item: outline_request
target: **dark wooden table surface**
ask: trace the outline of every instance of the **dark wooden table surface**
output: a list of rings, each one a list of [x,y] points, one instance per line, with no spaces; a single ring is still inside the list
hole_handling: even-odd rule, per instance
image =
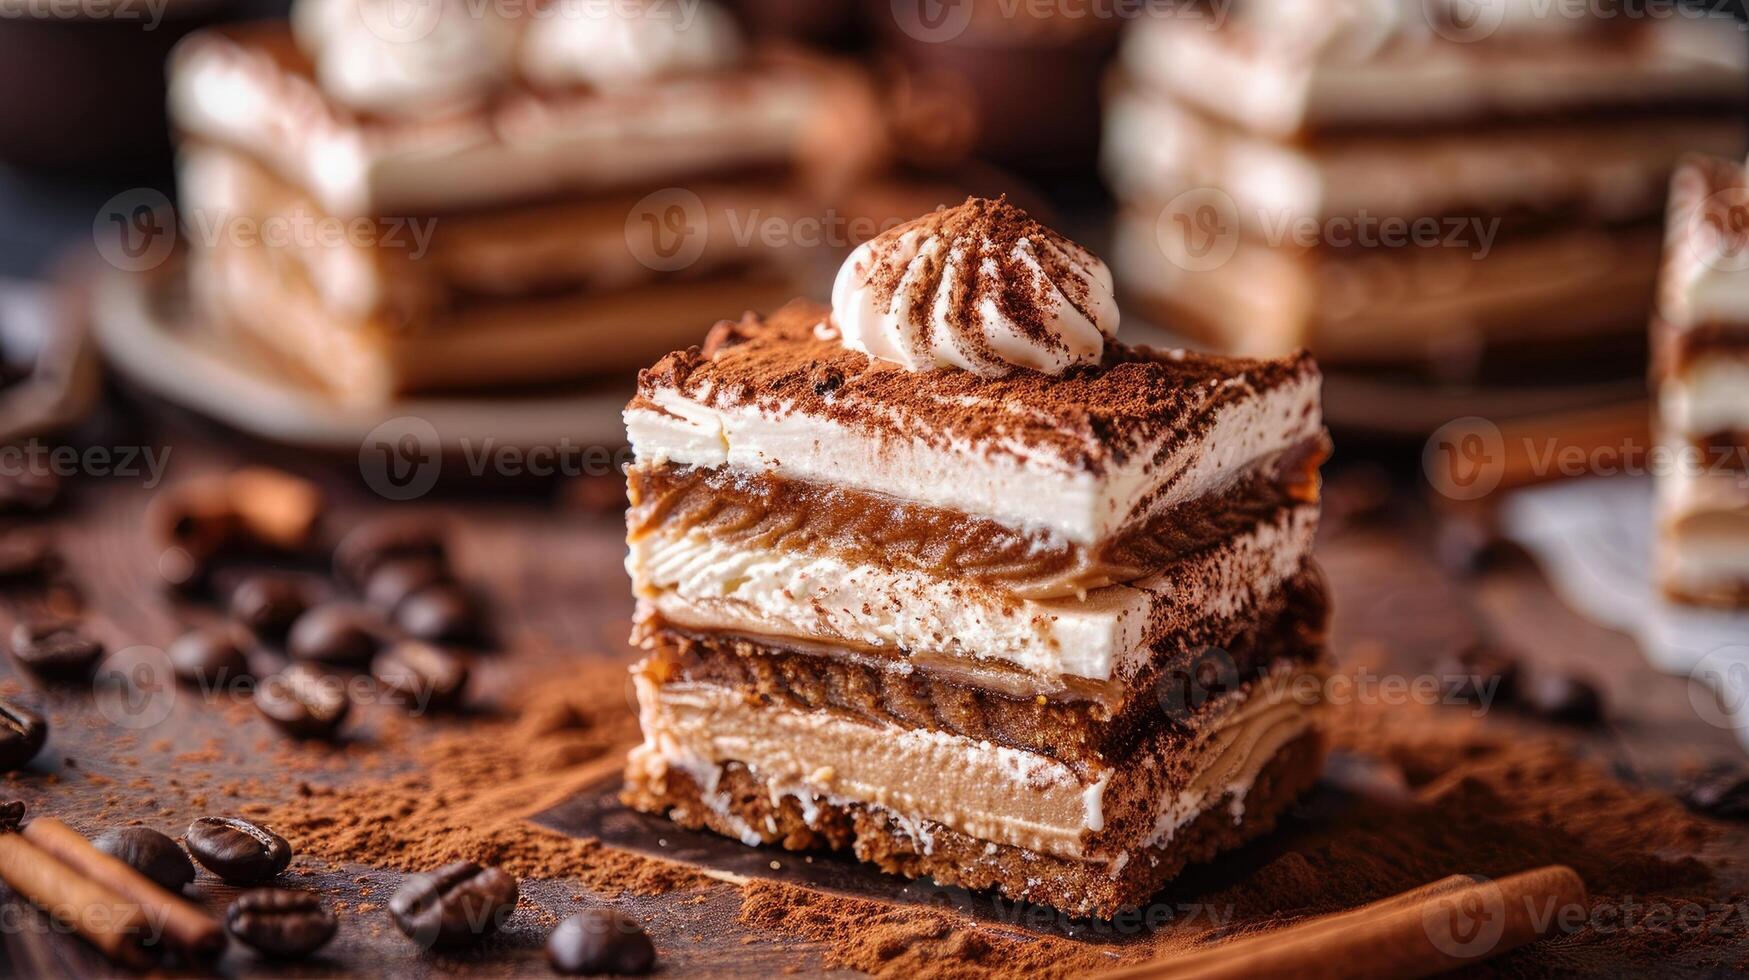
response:
[[[1520,650],[1540,664],[1579,667],[1602,683],[1616,722],[1606,729],[1572,732],[1576,747],[1630,769],[1651,786],[1669,786],[1686,765],[1738,758],[1732,735],[1696,716],[1686,682],[1654,673],[1629,639],[1590,625],[1559,604],[1528,560],[1508,556],[1477,576],[1454,572],[1434,557],[1434,523],[1411,481],[1403,480],[1390,500],[1357,518],[1335,513],[1319,548],[1337,602],[1337,656],[1386,668],[1422,672],[1441,651],[1485,636]],[[544,671],[564,670],[586,657],[624,657],[630,602],[622,564],[622,528],[611,511],[579,505],[602,488],[561,483],[514,487],[448,486],[418,501],[392,504],[371,493],[360,480],[357,459],[326,458],[256,445],[176,413],[112,396],[110,411],[79,435],[84,445],[149,446],[170,456],[166,484],[249,462],[266,462],[314,478],[331,494],[329,524],[338,529],[375,514],[412,510],[453,516],[458,569],[490,594],[504,651],[483,661],[476,695],[485,702]],[[136,818],[175,834],[193,818],[234,804],[218,787],[284,781],[273,747],[279,737],[249,712],[211,710],[197,695],[173,695],[163,709],[119,709],[91,691],[40,685],[0,657],[0,684],[53,718],[51,742],[29,771],[10,777],[5,791],[88,832]],[[68,481],[64,502],[50,515],[21,521],[45,527],[57,541],[93,627],[112,648],[167,645],[195,613],[166,597],[154,570],[155,554],[142,522],[153,492],[137,477],[86,475]],[[801,940],[752,935],[735,922],[736,890],[724,888],[697,896],[626,897],[662,940],[666,974],[759,974],[820,968],[820,950]],[[323,959],[294,969],[264,965],[237,949],[219,967],[228,974],[546,974],[539,954],[544,932],[529,916],[514,921],[508,940],[479,955],[450,958],[416,953],[378,913],[349,917]],[[8,905],[2,967],[23,975],[99,974],[111,971],[79,942],[43,933],[45,921]],[[300,882],[336,896],[386,895],[400,875],[367,866],[316,867],[303,870]],[[1332,493],[1366,498],[1377,485],[1378,472],[1338,453]],[[530,881],[524,894],[555,913],[573,906],[579,888],[565,881]],[[217,910],[230,892],[204,875],[191,892]],[[4,600],[12,617],[44,598],[34,594]],[[352,737],[369,740],[379,720],[368,711]],[[1529,721],[1503,720],[1498,723],[1553,730]],[[343,765],[322,779],[348,779]]]

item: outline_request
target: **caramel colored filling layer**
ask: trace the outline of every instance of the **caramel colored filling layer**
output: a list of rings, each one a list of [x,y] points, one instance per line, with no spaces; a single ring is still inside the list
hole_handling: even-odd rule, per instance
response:
[[[773,474],[718,467],[636,466],[629,470],[628,534],[634,540],[658,530],[675,535],[697,531],[710,539],[771,550],[835,555],[852,562],[1001,588],[1023,599],[1059,598],[1142,577],[1180,557],[1237,535],[1288,504],[1316,502],[1319,492],[1318,468],[1329,453],[1328,442],[1320,437],[1256,462],[1224,490],[1139,519],[1101,543],[1088,548],[1044,531],[1029,531],[952,510],[921,505],[867,491],[788,479]]]

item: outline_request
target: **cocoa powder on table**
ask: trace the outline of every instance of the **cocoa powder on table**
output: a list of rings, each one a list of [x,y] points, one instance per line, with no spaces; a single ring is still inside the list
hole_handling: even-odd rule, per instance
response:
[[[636,717],[626,701],[626,666],[596,659],[544,677],[500,716],[461,726],[410,747],[416,765],[409,771],[381,779],[334,785],[299,784],[293,799],[261,810],[258,817],[294,842],[302,855],[405,870],[422,870],[463,859],[499,866],[515,876],[571,879],[605,896],[627,891],[649,895],[710,881],[692,869],[603,846],[598,841],[570,837],[530,823],[528,818],[566,799],[618,765],[638,736]]]

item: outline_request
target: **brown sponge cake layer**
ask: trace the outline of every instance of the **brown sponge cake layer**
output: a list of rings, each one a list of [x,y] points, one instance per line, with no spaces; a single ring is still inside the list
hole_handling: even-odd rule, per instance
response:
[[[777,844],[789,850],[844,849],[888,872],[976,890],[994,890],[1009,898],[1051,906],[1071,915],[1106,917],[1143,903],[1187,865],[1208,860],[1269,831],[1290,804],[1314,784],[1325,753],[1324,736],[1313,730],[1284,745],[1261,771],[1241,802],[1223,796],[1163,843],[1128,856],[1119,866],[1071,860],[981,840],[925,820],[913,820],[873,804],[814,802],[808,814],[794,796],[780,796],[775,803],[765,784],[737,762],[722,766],[711,794],[682,770],[668,769],[656,777],[633,770],[621,799],[645,813],[664,814],[685,828],[711,830],[752,843]]]
[[[1264,609],[1250,609],[1225,622],[1200,624],[1196,633],[1176,633],[1157,645],[1153,667],[1133,680],[1110,702],[1001,693],[933,668],[878,657],[795,649],[775,640],[689,632],[650,624],[643,636],[655,649],[647,669],[665,681],[682,680],[732,688],[773,707],[839,711],[872,723],[934,730],[1033,751],[1078,767],[1123,757],[1154,733],[1181,727],[1226,686],[1247,683],[1280,662],[1310,663],[1323,651],[1329,606],[1321,573],[1310,565]]]

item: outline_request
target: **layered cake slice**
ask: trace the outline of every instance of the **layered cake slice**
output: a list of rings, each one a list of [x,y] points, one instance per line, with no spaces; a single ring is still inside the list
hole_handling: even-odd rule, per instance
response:
[[[1484,12],[1464,3],[1340,3],[1333,0],[1245,0],[1214,26],[1192,18],[1140,17],[1131,29],[1108,98],[1103,165],[1121,205],[1113,254],[1126,303],[1225,352],[1263,357],[1307,345],[1330,370],[1406,372],[1449,379],[1547,379],[1550,368],[1616,376],[1641,370],[1645,311],[1652,303],[1665,190],[1677,160],[1686,152],[1742,153],[1749,56],[1730,16],[1622,17],[1596,7],[1497,2]]]
[[[631,756],[624,799],[634,807],[761,845],[845,848],[881,868],[1103,917],[1143,901],[1184,866],[1264,832],[1318,774],[1326,598],[1310,553],[1318,512],[1318,467],[1327,453],[1316,367],[1305,354],[1262,362],[1124,346],[1113,339],[1119,317],[1103,263],[1003,202],[973,200],[896,228],[857,249],[840,272],[831,308],[796,301],[770,317],[718,324],[702,346],[671,354],[643,373],[625,416],[631,442],[629,559],[646,659],[634,669],[645,741]]]
[[[792,295],[793,251],[758,233],[774,221],[788,227],[812,212],[801,171],[804,144],[837,69],[807,57],[744,45],[730,14],[715,2],[555,0],[551,3],[473,6],[462,0],[434,0],[409,13],[390,0],[297,0],[291,20],[228,26],[194,35],[179,47],[170,66],[171,110],[179,132],[180,207],[189,236],[192,293],[205,317],[348,401],[379,402],[407,393],[625,375],[690,339],[723,309],[775,309]]]
[[[1658,571],[1665,593],[1678,601],[1729,606],[1749,606],[1749,184],[1742,164],[1717,158],[1695,157],[1685,161],[1672,181],[1666,249],[1658,312],[1653,325],[1654,369],[1659,435],[1668,452],[1657,471],[1660,544]]]

